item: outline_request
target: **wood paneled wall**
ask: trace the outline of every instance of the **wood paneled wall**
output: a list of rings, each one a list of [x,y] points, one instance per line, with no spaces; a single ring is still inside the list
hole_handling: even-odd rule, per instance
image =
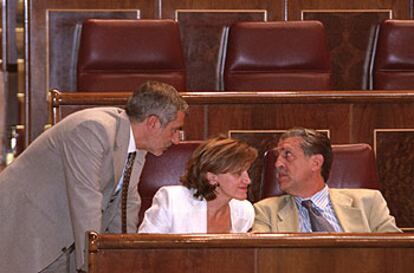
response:
[[[25,108],[26,144],[42,132],[47,121],[47,90],[54,88],[74,91],[74,69],[76,62],[76,45],[77,25],[87,18],[165,18],[177,20],[181,26],[183,45],[189,70],[188,85],[189,90],[216,90],[220,88],[220,74],[217,68],[220,60],[220,41],[222,34],[222,27],[239,20],[302,20],[315,19],[320,20],[326,25],[334,72],[335,90],[369,89],[369,62],[376,24],[384,18],[409,19],[413,17],[413,0],[351,0],[347,1],[337,0],[238,0],[231,1],[195,0],[120,0],[116,1],[106,0],[25,0],[28,15],[26,39],[26,81]]]

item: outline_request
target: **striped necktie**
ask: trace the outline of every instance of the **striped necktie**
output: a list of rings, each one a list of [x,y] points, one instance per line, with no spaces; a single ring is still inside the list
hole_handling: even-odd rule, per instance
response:
[[[121,206],[122,228],[122,233],[127,233],[127,205],[128,191],[130,178],[136,155],[136,152],[131,152],[133,153],[129,153],[128,158],[126,165],[124,169],[123,177]]]
[[[308,210],[311,226],[313,232],[335,232],[334,228],[332,226],[321,214],[313,205],[313,202],[310,200],[303,200],[301,204]]]

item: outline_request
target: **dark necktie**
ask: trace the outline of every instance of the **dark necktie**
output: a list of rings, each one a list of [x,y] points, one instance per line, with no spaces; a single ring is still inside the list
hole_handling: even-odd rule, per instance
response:
[[[122,233],[126,233],[127,231],[127,201],[129,184],[131,173],[136,155],[136,152],[131,152],[133,153],[129,153],[128,158],[126,165],[124,169],[123,177],[121,206],[122,228]]]
[[[321,214],[314,206],[313,208],[313,202],[310,200],[305,200],[303,201],[302,202],[302,206],[303,206],[308,210],[311,226],[313,232],[335,232],[334,228],[331,225]]]

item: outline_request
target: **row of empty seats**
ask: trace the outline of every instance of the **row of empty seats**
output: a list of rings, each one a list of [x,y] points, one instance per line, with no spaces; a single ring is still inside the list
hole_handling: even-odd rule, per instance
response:
[[[374,152],[368,144],[344,144],[342,145],[333,145],[333,162],[328,185],[333,188],[362,188],[379,189],[379,181],[377,173]],[[139,190],[142,200],[141,208],[139,218],[141,223],[145,210],[151,206],[153,197],[156,191],[162,186],[179,184],[179,178],[184,174],[186,163],[195,149],[201,142],[199,141],[188,141],[174,145],[159,157],[148,154],[142,173],[139,186]],[[283,194],[279,188],[275,173],[275,157],[273,150],[269,150],[263,158],[257,160],[264,160],[261,187],[260,199]]]
[[[324,25],[317,21],[279,21],[277,22],[238,22],[231,26],[224,45],[225,59],[222,71],[223,77],[223,89],[228,91],[311,90],[332,90],[331,79],[331,65],[329,51],[326,41]],[[101,91],[132,90],[145,80],[157,80],[166,82],[174,86],[180,91],[186,91],[186,68],[178,23],[171,20],[97,20],[91,19],[83,23],[77,66],[77,91]],[[414,89],[414,47],[410,46],[414,39],[414,21],[386,20],[381,25],[374,54],[373,69],[373,88],[385,90],[400,89]]]

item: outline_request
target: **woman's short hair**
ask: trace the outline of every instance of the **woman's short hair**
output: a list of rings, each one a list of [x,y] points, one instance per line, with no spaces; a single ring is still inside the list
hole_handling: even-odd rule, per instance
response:
[[[219,136],[208,140],[199,146],[194,152],[190,160],[188,161],[185,175],[181,177],[182,184],[188,188],[195,190],[194,196],[201,199],[203,197],[208,201],[216,198],[215,190],[216,186],[209,183],[207,176],[208,172],[215,174],[234,173],[240,173],[249,168],[257,156],[257,150],[243,141],[222,136]]]
[[[129,117],[139,122],[141,122],[151,115],[156,115],[160,120],[162,127],[166,127],[168,123],[176,119],[178,110],[187,113],[188,109],[188,105],[173,86],[165,83],[154,81],[148,81],[139,86],[139,87],[128,100],[126,106],[126,112]]]

